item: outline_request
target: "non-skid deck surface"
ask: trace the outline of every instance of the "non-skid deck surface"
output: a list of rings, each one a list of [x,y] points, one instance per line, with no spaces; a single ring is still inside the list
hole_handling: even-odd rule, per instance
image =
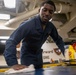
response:
[[[22,73],[10,74],[8,75],[76,75],[76,66],[55,66],[57,67],[53,67],[42,69],[38,69],[33,72]],[[7,74],[1,73],[0,74],[1,75],[5,75]]]

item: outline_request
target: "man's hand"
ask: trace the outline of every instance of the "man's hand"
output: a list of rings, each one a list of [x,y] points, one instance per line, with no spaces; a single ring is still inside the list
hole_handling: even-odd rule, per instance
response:
[[[28,68],[28,66],[24,65],[16,64],[18,65],[14,65],[11,67],[15,70],[19,70],[24,68]]]

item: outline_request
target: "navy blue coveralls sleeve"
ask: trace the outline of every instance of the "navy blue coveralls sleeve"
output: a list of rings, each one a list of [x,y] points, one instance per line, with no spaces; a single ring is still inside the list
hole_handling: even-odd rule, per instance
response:
[[[6,42],[6,44],[4,54],[5,59],[8,65],[11,66],[17,64],[18,64],[18,62],[16,56],[16,45],[21,41],[22,41],[21,54],[21,64],[26,65],[34,64],[36,66],[42,65],[43,64],[42,57],[42,50],[41,48],[43,44],[46,40],[49,35],[52,37],[55,42],[62,52],[64,55],[64,44],[62,38],[59,36],[57,31],[53,24],[50,22],[48,22],[44,31],[43,30],[41,26],[41,23],[39,15],[35,16],[35,17],[28,20],[24,22],[14,31]]]

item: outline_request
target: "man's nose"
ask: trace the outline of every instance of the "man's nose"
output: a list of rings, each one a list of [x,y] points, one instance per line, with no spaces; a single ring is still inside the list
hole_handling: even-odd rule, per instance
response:
[[[50,15],[49,11],[46,11],[46,15]]]

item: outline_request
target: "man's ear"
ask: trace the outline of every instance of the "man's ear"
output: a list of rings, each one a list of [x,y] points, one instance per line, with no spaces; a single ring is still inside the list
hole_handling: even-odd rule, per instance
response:
[[[40,9],[37,11],[40,12]]]

